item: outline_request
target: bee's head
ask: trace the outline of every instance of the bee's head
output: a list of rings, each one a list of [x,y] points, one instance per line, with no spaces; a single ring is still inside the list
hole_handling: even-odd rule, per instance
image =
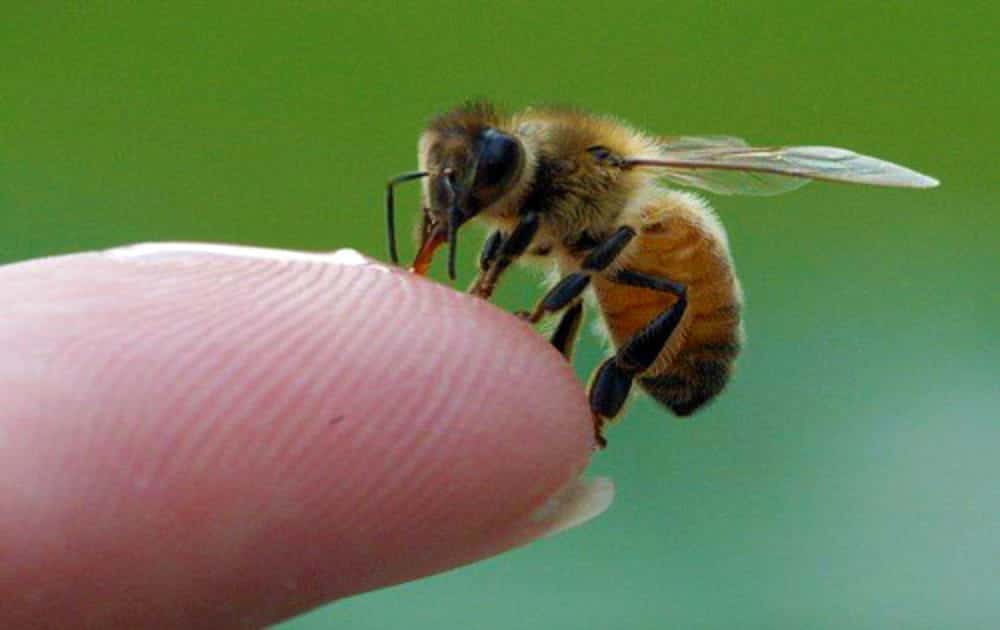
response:
[[[449,212],[457,205],[466,221],[501,198],[509,189],[524,165],[524,151],[516,138],[493,127],[484,127],[474,134],[439,138],[428,144],[425,170],[429,173],[426,200],[431,218],[441,221],[446,220]]]
[[[469,133],[457,135],[448,134],[431,140],[426,147],[426,170],[428,178],[425,190],[424,227],[421,248],[413,267],[420,272],[428,266],[435,250],[444,242],[450,243],[449,274],[453,279],[457,229],[470,219],[499,200],[512,188],[524,166],[524,150],[516,138],[491,126],[486,126]]]
[[[499,118],[489,104],[469,104],[435,118],[422,136],[419,145],[420,171],[400,178],[426,177],[423,198],[424,203],[420,250],[412,266],[417,273],[424,273],[429,266],[434,252],[444,243],[449,243],[449,276],[455,278],[455,258],[457,230],[466,222],[501,199],[516,186],[525,167],[525,150],[518,138],[499,129]],[[394,244],[390,241],[390,249],[394,254]]]

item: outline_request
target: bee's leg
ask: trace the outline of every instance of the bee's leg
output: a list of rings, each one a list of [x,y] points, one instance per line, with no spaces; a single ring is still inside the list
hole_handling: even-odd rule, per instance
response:
[[[498,230],[492,233],[487,239],[482,250],[479,263],[481,272],[487,272],[499,256],[501,247],[505,239],[504,234]]]
[[[478,288],[484,280],[486,274],[487,274],[499,255],[501,246],[506,237],[501,231],[498,230],[491,233],[486,240],[480,253],[479,264],[479,272],[475,280],[469,289],[469,293],[479,294],[480,292]]]
[[[524,215],[506,239],[502,239],[498,246],[498,250],[489,267],[480,277],[470,290],[470,293],[488,300],[493,292],[501,274],[520,256],[528,249],[539,228],[539,215],[533,211]]]
[[[546,293],[531,312],[521,315],[530,322],[535,323],[547,314],[557,312],[577,300],[590,283],[591,275],[606,269],[636,235],[635,230],[628,226],[622,226],[610,237],[596,247],[583,259],[581,271],[568,274]]]
[[[577,338],[583,314],[583,305],[582,301],[577,301],[574,305],[570,306],[563,314],[555,331],[551,336],[550,341],[553,346],[569,360],[572,358],[572,354],[575,342]]]
[[[649,368],[666,345],[682,318],[687,306],[686,286],[670,280],[630,270],[624,269],[612,274],[611,280],[622,284],[671,293],[677,296],[677,301],[640,330],[618,350],[616,354],[601,364],[592,380],[589,396],[591,408],[594,414],[595,432],[599,445],[606,446],[602,433],[604,422],[618,415],[626,400],[634,378]]]

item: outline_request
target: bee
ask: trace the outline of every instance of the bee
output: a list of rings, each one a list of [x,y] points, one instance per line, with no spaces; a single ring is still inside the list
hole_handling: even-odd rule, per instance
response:
[[[588,288],[593,292],[615,352],[594,371],[588,393],[597,445],[605,447],[604,426],[620,414],[634,382],[679,417],[694,413],[724,389],[745,339],[742,318],[743,296],[722,224],[702,196],[663,185],[669,183],[724,194],[775,194],[790,191],[814,180],[909,188],[931,188],[937,180],[898,165],[843,149],[823,146],[753,147],[739,138],[724,136],[660,137],[646,134],[614,118],[563,108],[531,108],[507,116],[487,103],[469,103],[433,118],[418,140],[419,169],[388,181],[386,203],[390,258],[396,263],[393,187],[405,181],[422,180],[422,214],[419,249],[411,269],[425,275],[436,249],[449,244],[448,275],[454,280],[458,229],[472,219],[480,219],[492,228],[480,255],[479,273],[469,292],[488,300],[504,272],[516,260],[552,261],[562,277],[522,318],[534,323],[549,315],[561,315],[550,342],[569,359],[583,317],[582,296]]]

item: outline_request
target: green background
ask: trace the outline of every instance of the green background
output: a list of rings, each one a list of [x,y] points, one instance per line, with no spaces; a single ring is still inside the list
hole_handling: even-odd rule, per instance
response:
[[[429,115],[470,97],[490,97],[514,108],[533,103],[567,103],[617,115],[659,133],[729,133],[760,143],[833,144],[888,158],[941,178],[941,189],[915,192],[820,184],[777,198],[711,197],[726,225],[746,292],[749,342],[736,379],[719,401],[690,422],[678,421],[642,397],[610,433],[611,449],[596,457],[591,472],[615,478],[618,497],[608,514],[581,528],[474,566],[324,607],[282,627],[291,630],[314,628],[984,628],[1000,626],[999,364],[1000,360],[998,125],[998,3],[630,2],[625,3],[423,2],[406,7],[380,3],[213,3],[210,8],[150,3],[6,4],[0,24],[0,256],[3,262],[145,240],[211,240],[305,249],[352,247],[384,257],[381,199],[385,178],[413,167],[416,136]],[[532,273],[517,272],[499,296],[504,307],[524,308],[538,293]],[[600,358],[601,342],[588,334],[576,361],[582,378]],[[464,286],[473,266],[472,238],[461,259]],[[414,208],[416,190],[406,190],[400,205]]]

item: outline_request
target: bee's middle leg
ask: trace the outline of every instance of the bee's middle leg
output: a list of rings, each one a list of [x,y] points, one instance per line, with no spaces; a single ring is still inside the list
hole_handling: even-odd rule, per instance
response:
[[[592,274],[603,271],[612,264],[636,234],[635,230],[628,226],[622,226],[611,236],[589,252],[582,262],[580,271],[571,273],[565,276],[545,294],[530,313],[519,313],[523,318],[532,323],[538,322],[547,314],[558,312],[577,301],[589,285]]]
[[[573,351],[583,316],[583,304],[582,300],[578,300],[575,304],[566,309],[562,316],[556,329],[550,338],[550,342],[567,360],[571,360]]]
[[[581,265],[582,271],[568,274],[546,293],[531,312],[518,312],[519,316],[532,323],[536,323],[546,315],[565,310],[557,328],[550,340],[553,346],[569,359],[572,353],[583,314],[581,295],[589,284],[591,275],[607,268],[635,236],[635,232],[631,227],[623,226],[587,254]]]

